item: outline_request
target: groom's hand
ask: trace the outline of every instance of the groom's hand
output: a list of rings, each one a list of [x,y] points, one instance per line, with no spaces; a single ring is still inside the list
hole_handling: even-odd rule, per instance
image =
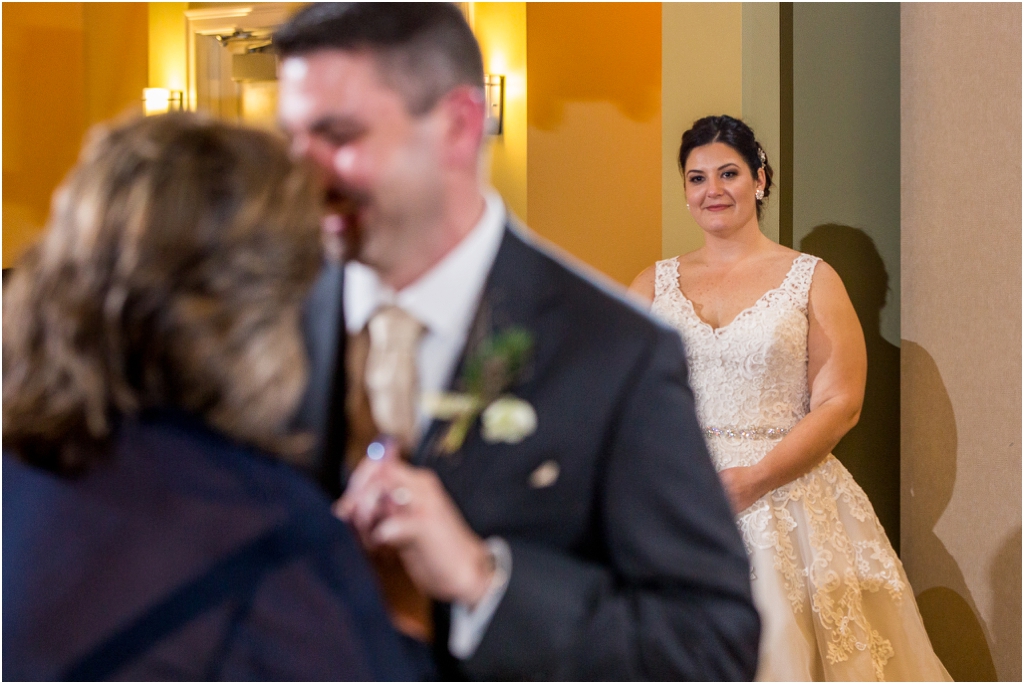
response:
[[[397,458],[387,457],[377,462],[366,458],[353,472],[346,490],[336,506],[337,515],[352,524],[366,547],[389,546],[397,550],[410,577],[422,592],[437,600],[461,603],[472,608],[486,593],[490,586],[494,571],[493,561],[486,543],[471,530],[433,471],[411,466]]]

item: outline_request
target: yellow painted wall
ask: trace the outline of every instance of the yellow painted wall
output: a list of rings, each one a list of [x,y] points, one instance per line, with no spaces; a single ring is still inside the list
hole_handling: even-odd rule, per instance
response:
[[[76,160],[85,131],[90,125],[134,109],[141,111],[141,92],[146,83],[147,39],[147,11],[145,3],[3,3],[3,266],[8,268],[35,239],[46,221],[52,192]]]
[[[85,83],[87,126],[118,116],[138,114],[142,111],[141,104],[142,90],[147,83],[148,37],[148,3],[83,2],[85,41]]]
[[[148,2],[149,23],[148,86],[185,91],[187,86],[187,44],[185,10],[190,6],[188,2]]]
[[[527,32],[525,2],[479,2],[471,4],[470,16],[483,54],[485,73],[505,76],[505,109],[503,135],[491,136],[489,144],[491,183],[503,196],[510,210],[523,221],[527,221]]]
[[[686,209],[682,180],[676,161],[682,133],[697,119],[709,115],[727,114],[736,117],[742,117],[742,3],[667,3],[662,3],[662,131],[661,166],[663,236],[661,254],[668,257],[694,250],[703,244],[702,233]]]
[[[527,45],[529,76],[527,83],[529,224],[539,234],[620,283],[628,284],[638,272],[661,257],[661,5],[654,3],[528,3],[527,8]]]
[[[3,267],[9,267],[39,232],[46,218],[51,192],[75,160],[84,129],[85,111],[84,23],[81,3],[4,3],[2,7],[3,29],[3,158],[2,175],[3,197]]]

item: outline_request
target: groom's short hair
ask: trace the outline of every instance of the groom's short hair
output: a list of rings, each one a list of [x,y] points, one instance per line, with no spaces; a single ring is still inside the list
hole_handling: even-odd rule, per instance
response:
[[[315,3],[300,10],[274,34],[273,42],[281,57],[295,56],[325,50],[338,50],[352,52],[366,51],[374,56],[381,79],[402,95],[410,114],[419,115],[430,110],[446,94],[457,86],[466,85],[482,88],[484,78],[481,52],[474,36],[461,11],[452,3],[382,3],[368,2],[338,3]]]

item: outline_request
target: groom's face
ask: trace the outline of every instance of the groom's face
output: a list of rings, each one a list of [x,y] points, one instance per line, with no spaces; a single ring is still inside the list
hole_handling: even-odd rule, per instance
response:
[[[328,209],[325,227],[340,231],[349,257],[385,271],[425,239],[418,229],[440,214],[443,201],[440,162],[444,145],[443,124],[436,109],[417,116],[411,115],[401,94],[382,80],[377,61],[371,53],[327,49],[285,59],[280,70],[279,120],[292,142],[293,152],[312,161],[321,173]]]

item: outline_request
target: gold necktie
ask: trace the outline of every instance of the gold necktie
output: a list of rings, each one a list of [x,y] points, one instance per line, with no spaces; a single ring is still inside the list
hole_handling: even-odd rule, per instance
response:
[[[396,307],[385,307],[375,314],[361,334],[349,336],[346,365],[349,387],[346,402],[348,421],[348,441],[346,447],[346,461],[350,470],[364,457],[368,444],[384,433],[401,441],[403,456],[407,457],[416,446],[416,422],[415,399],[417,395],[416,350],[423,328],[417,321]],[[388,548],[378,548],[370,554],[392,620],[398,630],[411,637],[427,643],[433,642],[433,629],[430,599],[419,592],[408,576],[396,552]]]
[[[411,453],[416,446],[418,438],[416,404],[418,381],[416,369],[416,355],[418,343],[425,328],[417,320],[396,306],[385,306],[378,310],[371,318],[367,325],[370,345],[366,362],[364,381],[374,422],[381,433],[397,440],[406,454]]]

